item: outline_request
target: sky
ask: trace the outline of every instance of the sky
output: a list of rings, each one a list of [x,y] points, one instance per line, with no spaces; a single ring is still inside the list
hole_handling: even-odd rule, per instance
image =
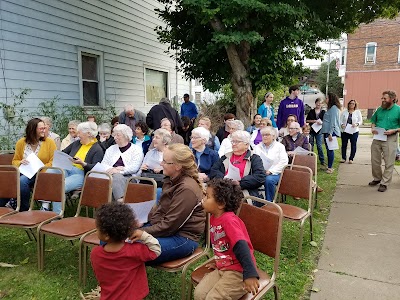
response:
[[[305,66],[310,68],[313,69],[318,69],[322,62],[327,61],[328,61],[328,54],[326,54],[323,59],[317,60],[306,59],[302,61]],[[331,61],[337,58],[340,58],[341,53],[340,51],[340,47],[332,42],[331,47]],[[319,45],[322,49],[329,50],[329,43],[327,42],[320,42]]]

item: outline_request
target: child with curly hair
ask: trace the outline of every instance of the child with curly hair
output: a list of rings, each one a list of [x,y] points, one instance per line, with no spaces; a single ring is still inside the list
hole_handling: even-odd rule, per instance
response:
[[[234,183],[229,179],[213,179],[208,182],[206,197],[205,195],[202,202],[204,210],[211,214],[210,221],[210,225],[211,241],[214,252],[215,258],[214,262],[205,266],[214,270],[203,278],[194,291],[194,300],[209,299],[239,299],[247,293],[257,294],[259,286],[259,276],[256,269],[256,263],[254,255],[254,250],[244,223],[235,213],[238,209],[244,197],[240,187]]]
[[[91,260],[94,272],[101,288],[101,300],[112,299],[142,299],[148,295],[149,291],[145,266],[145,262],[153,260],[159,256],[161,252],[161,248],[159,242],[151,235],[146,232],[136,229],[138,225],[133,212],[127,205],[116,202],[106,204],[99,208],[96,214],[96,222],[97,234],[100,240],[104,245],[95,247],[91,253]],[[140,242],[127,243],[125,241],[135,230]]]

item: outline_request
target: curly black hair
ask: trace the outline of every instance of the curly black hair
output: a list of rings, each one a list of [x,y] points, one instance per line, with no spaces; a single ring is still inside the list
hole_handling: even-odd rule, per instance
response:
[[[209,187],[213,189],[214,198],[217,203],[225,206],[225,212],[232,212],[236,213],[242,202],[244,197],[243,193],[239,185],[233,183],[232,179],[226,179],[214,178],[207,183],[207,188]]]
[[[113,202],[102,205],[96,212],[96,225],[98,229],[102,233],[108,235],[112,241],[117,242],[122,241],[129,237],[138,226],[135,215],[132,209],[128,206],[122,203],[117,202]]]

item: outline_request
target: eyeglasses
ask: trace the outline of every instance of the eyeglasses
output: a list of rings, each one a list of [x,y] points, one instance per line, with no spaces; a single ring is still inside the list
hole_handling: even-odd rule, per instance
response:
[[[176,164],[173,162],[167,162],[164,160],[163,159],[161,163],[164,164],[169,165]]]
[[[231,140],[232,145],[242,143],[243,141],[232,140],[232,142]]]
[[[289,128],[289,130],[298,130],[300,128]]]
[[[356,103],[352,102],[349,102],[349,105],[352,104],[354,105]]]
[[[191,136],[191,139],[196,140],[196,139],[200,139],[202,137],[195,136]]]
[[[42,131],[46,130],[46,127],[38,127],[37,129],[40,131]]]
[[[266,134],[262,134],[262,137],[267,137],[272,135],[268,133]]]

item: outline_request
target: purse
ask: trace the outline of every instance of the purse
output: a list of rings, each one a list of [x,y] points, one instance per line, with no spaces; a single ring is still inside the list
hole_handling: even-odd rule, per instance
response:
[[[145,177],[154,179],[155,180],[157,184],[157,188],[161,188],[163,184],[163,181],[165,177],[162,173],[156,173],[152,170],[145,170],[147,171],[142,171],[141,176],[141,177]],[[149,184],[149,183],[145,181],[141,181],[140,183],[142,183]]]

